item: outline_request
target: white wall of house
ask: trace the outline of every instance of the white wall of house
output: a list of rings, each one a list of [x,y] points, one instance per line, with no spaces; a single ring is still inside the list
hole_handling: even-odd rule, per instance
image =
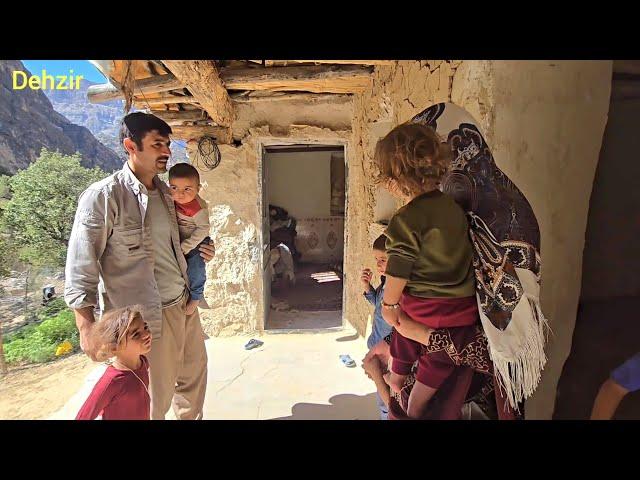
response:
[[[327,151],[287,153],[275,152],[266,154],[266,158],[269,163],[269,189],[270,203],[280,206],[286,209],[294,218],[326,217],[330,216],[331,188],[330,168],[331,152]]]

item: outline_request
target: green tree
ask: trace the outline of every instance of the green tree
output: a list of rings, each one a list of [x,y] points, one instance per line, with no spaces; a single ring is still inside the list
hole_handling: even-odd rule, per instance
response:
[[[10,249],[9,236],[5,234],[0,229],[0,279],[8,275],[10,270]],[[0,175],[0,225],[2,224],[3,208],[5,204],[9,201],[11,193],[10,186],[10,177],[6,175]],[[3,348],[3,340],[1,318],[0,321],[0,374],[7,374],[7,368]],[[4,293],[1,286],[0,289],[0,295]]]
[[[12,248],[10,235],[0,229],[0,279],[7,275],[8,275],[11,264],[11,248]],[[4,206],[8,203],[11,197],[10,181],[10,177],[6,175],[0,175],[0,227],[2,224]]]
[[[5,235],[0,232],[0,279],[8,275],[10,271],[10,246]],[[8,372],[3,349],[2,318],[0,318],[0,374],[4,375]],[[0,296],[5,293],[0,285]],[[0,218],[2,214],[0,209]]]
[[[67,246],[74,218],[79,194],[92,183],[106,177],[106,173],[97,167],[93,169],[87,169],[80,164],[81,154],[63,155],[57,151],[53,152],[43,148],[38,159],[26,169],[19,172],[10,179],[11,198],[3,207],[3,225],[10,232],[12,241],[19,251],[20,259],[33,265],[52,266],[64,266]]]
[[[10,181],[11,177],[6,175],[0,175],[0,205],[3,205],[2,201],[10,199],[11,196],[10,191]]]
[[[6,236],[0,233],[0,278],[6,277],[9,273],[10,267],[10,263],[11,249],[9,241]]]

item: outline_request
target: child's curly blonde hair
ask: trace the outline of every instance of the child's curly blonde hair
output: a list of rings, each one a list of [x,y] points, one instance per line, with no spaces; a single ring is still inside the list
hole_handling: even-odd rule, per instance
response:
[[[126,336],[131,325],[136,318],[142,318],[142,307],[139,305],[132,305],[126,307],[112,310],[105,312],[100,319],[94,326],[92,331],[93,341],[100,346],[96,355],[98,361],[104,361],[112,357],[126,339]]]
[[[441,140],[437,133],[430,127],[415,123],[406,123],[396,127],[377,143],[375,151],[374,160],[379,172],[375,180],[378,183],[387,184],[391,182],[396,184],[402,194],[408,197],[414,196],[435,189],[444,175],[453,156],[450,146]]]

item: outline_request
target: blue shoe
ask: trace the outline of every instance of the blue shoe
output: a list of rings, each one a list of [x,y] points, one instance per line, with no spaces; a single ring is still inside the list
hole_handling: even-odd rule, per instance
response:
[[[343,363],[346,367],[352,368],[356,366],[356,362],[348,355],[340,355],[340,358]]]
[[[256,348],[262,346],[264,342],[261,341],[256,339],[252,339],[243,347],[247,350],[250,350],[254,348]]]

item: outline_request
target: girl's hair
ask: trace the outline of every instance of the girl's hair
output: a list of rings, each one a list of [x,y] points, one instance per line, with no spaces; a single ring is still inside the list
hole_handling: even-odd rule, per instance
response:
[[[93,329],[93,341],[99,345],[97,356],[98,361],[104,361],[111,357],[125,339],[131,324],[138,318],[142,318],[142,307],[139,305],[134,305],[112,310],[104,313]]]
[[[395,182],[402,193],[407,196],[411,196],[435,189],[445,173],[453,155],[450,146],[441,140],[437,133],[430,127],[415,123],[406,123],[396,127],[377,143],[374,157],[374,161],[379,172],[375,180],[378,183]]]

